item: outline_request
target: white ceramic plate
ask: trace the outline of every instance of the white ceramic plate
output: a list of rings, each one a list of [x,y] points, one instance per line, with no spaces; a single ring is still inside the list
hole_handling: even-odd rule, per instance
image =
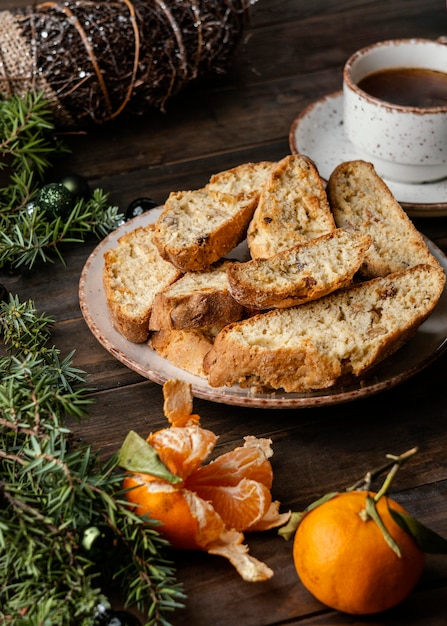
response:
[[[414,375],[440,356],[447,346],[447,288],[443,293],[439,303],[430,317],[418,330],[416,336],[396,353],[381,364],[371,378],[360,380],[348,387],[338,387],[305,394],[279,392],[260,394],[235,386],[228,388],[211,388],[205,380],[175,366],[160,356],[146,344],[134,344],[128,341],[112,327],[108,313],[102,278],[104,264],[103,255],[106,250],[117,245],[117,239],[125,233],[155,221],[161,209],[154,209],[131,220],[113,232],[98,245],[88,259],[82,271],[79,287],[80,306],[86,323],[97,340],[118,360],[144,377],[161,384],[172,378],[180,379],[191,383],[193,395],[210,401],[232,405],[266,408],[305,408],[347,402],[390,388]],[[429,248],[447,271],[447,257],[428,240]],[[240,251],[233,258],[244,254]]]
[[[327,181],[330,175],[337,165],[342,162],[361,158],[357,152],[355,147],[345,136],[343,124],[343,93],[340,91],[324,97],[307,107],[292,123],[289,136],[289,142],[292,153],[298,153],[307,155],[315,162],[322,178]],[[419,184],[406,184],[388,180],[385,172],[378,171],[397,200],[411,217],[434,217],[447,215],[447,179],[431,183]]]

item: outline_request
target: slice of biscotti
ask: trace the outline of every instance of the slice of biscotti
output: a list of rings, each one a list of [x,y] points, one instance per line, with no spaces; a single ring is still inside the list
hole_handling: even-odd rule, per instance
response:
[[[204,369],[211,387],[230,386],[234,384],[284,390],[288,392],[303,392],[331,387],[342,377],[361,376],[373,366],[394,352],[415,333],[417,329],[433,310],[443,291],[446,276],[430,265],[418,265],[404,271],[373,279],[333,293],[318,300],[288,309],[276,309],[224,327],[216,338],[213,346],[204,359]]]
[[[202,188],[198,190],[171,192],[156,223],[155,241],[161,255],[164,259],[169,261],[184,272],[191,271],[202,271],[228,253],[245,238],[248,225],[256,208],[257,200],[255,196],[242,194],[236,195]]]
[[[369,234],[373,240],[360,271],[365,278],[381,276],[422,263],[428,263],[440,267],[439,263],[431,253],[421,235],[395,198],[386,184],[377,174],[372,164],[361,160],[340,163],[332,173],[327,184],[327,193],[337,227]]]
[[[154,224],[144,227],[140,227],[120,237],[116,247],[108,250],[104,253],[103,281],[109,314],[114,328],[126,338],[135,343],[141,343],[147,340],[149,331],[149,318],[155,294],[178,278],[182,274],[179,270],[161,257],[153,241]]]
[[[237,195],[241,193],[248,194],[254,193],[259,195],[271,172],[275,164],[273,161],[261,161],[257,162],[252,162],[244,163],[233,168],[214,174],[210,179],[207,188],[214,190]]]
[[[266,258],[304,241],[311,240],[335,229],[335,225],[322,181],[315,165],[308,157],[301,155],[289,155],[276,164],[261,192],[258,205],[248,228],[247,241],[252,258]]]
[[[149,323],[149,330],[189,329],[205,327],[237,321],[243,317],[244,307],[231,297],[226,270],[231,261],[220,261],[204,272],[188,272],[167,288],[155,295]]]
[[[278,253],[266,259],[257,259],[242,263],[233,263],[228,266],[227,272],[230,292],[234,299],[246,307],[253,309],[286,308],[319,298],[349,284],[362,263],[366,252],[371,243],[371,237],[357,233],[350,233],[342,229],[336,229],[330,233]]]
[[[161,356],[167,359],[174,365],[194,375],[206,378],[203,368],[204,357],[211,348],[213,344],[215,337],[222,328],[221,326],[200,329],[178,330],[162,330],[153,332],[150,339],[150,346]]]

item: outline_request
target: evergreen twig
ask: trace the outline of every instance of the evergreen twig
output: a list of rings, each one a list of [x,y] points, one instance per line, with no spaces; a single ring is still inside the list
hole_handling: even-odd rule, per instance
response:
[[[32,268],[38,261],[53,262],[55,257],[64,262],[62,244],[85,241],[88,236],[104,237],[119,224],[122,218],[118,208],[109,204],[108,194],[97,188],[89,199],[79,198],[70,213],[62,219],[33,207],[33,200],[44,183],[44,178],[51,166],[52,159],[69,150],[53,135],[54,128],[48,103],[40,93],[28,93],[22,98],[16,96],[0,101],[0,268],[7,266],[13,268]]]
[[[134,604],[147,615],[146,625],[168,625],[167,614],[179,607],[184,596],[180,585],[176,582],[173,564],[165,555],[166,542],[157,532],[156,523],[131,511],[121,491],[122,476],[117,470],[116,456],[103,465],[92,447],[75,447],[70,440],[70,431],[63,424],[67,414],[83,420],[87,417],[90,397],[84,373],[72,365],[72,353],[63,359],[57,347],[49,345],[53,318],[38,314],[32,301],[20,302],[17,296],[10,296],[9,301],[0,303],[0,324],[4,339],[4,354],[0,361],[0,623],[15,626],[66,625],[91,626],[95,625],[95,607],[106,602],[102,588],[117,585],[128,605]]]

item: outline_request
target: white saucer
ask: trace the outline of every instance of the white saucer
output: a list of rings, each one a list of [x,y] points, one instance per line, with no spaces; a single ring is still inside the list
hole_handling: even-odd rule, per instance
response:
[[[343,122],[343,94],[341,90],[320,99],[306,108],[294,121],[290,129],[289,140],[291,152],[303,154],[309,156],[317,166],[321,177],[327,181],[331,173],[339,163],[361,158],[356,151],[355,147],[347,138],[344,133]],[[438,217],[447,215],[447,178],[433,183],[417,184],[405,184],[387,180],[386,175],[382,174],[384,180],[397,200],[411,217]]]

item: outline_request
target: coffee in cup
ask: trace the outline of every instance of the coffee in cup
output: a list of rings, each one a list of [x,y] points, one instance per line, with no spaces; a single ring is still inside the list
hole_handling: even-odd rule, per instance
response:
[[[362,158],[373,163],[379,175],[392,180],[405,183],[418,183],[434,181],[447,177],[447,46],[439,41],[420,39],[401,39],[381,42],[367,47],[353,54],[345,64],[343,79],[343,96],[345,133]]]

